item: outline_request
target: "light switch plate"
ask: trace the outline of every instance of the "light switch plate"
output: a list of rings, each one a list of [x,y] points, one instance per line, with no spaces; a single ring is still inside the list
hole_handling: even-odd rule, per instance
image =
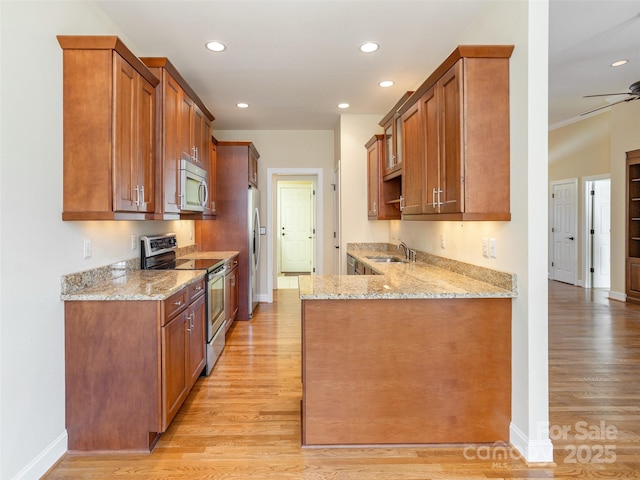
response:
[[[497,242],[495,238],[491,238],[490,241],[490,257],[493,258],[497,258]]]

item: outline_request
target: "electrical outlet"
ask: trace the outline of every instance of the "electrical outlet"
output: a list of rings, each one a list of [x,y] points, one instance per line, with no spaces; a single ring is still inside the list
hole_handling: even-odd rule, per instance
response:
[[[136,234],[132,234],[131,237],[131,250],[136,250],[138,245],[138,237]]]
[[[487,238],[483,238],[482,241],[482,251],[483,257],[488,258],[489,258],[489,239]]]
[[[92,254],[92,249],[91,240],[89,239],[84,239],[83,244],[83,258],[90,258]]]
[[[445,235],[443,232],[440,236],[440,245],[442,249],[445,249],[446,247],[445,239]]]
[[[490,257],[493,258],[497,258],[497,242],[495,238],[491,238],[490,241]]]

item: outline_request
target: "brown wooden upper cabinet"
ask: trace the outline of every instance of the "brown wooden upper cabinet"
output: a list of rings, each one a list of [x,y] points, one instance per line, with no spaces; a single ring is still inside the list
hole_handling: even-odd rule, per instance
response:
[[[217,140],[211,136],[209,162],[209,178],[208,176],[209,186],[208,210],[207,214],[215,217],[217,210],[216,202],[217,198]]]
[[[155,207],[156,142],[155,129],[156,116],[155,97],[158,80],[140,60],[115,36],[57,36],[58,41],[63,51],[63,213],[62,220],[140,220],[152,218]]]
[[[206,170],[211,178],[210,164],[211,152],[211,127],[214,117],[169,60],[164,57],[144,57],[140,59],[161,82],[158,88],[157,103],[158,119],[156,128],[158,139],[157,145],[161,175],[158,176],[158,184],[156,219],[203,218],[212,215],[210,196],[202,214],[180,214],[181,192],[179,170],[181,160],[186,160]]]
[[[249,173],[248,180],[249,184],[250,184],[256,188],[258,188],[258,161],[259,155],[255,149],[256,148],[249,148]]]
[[[402,137],[401,118],[398,112],[399,108],[406,102],[413,92],[409,91],[402,97],[385,117],[380,121],[379,125],[383,128],[384,134],[384,167],[382,175],[386,181],[402,174]]]
[[[402,128],[402,220],[510,220],[510,140],[509,117],[509,60],[514,46],[459,46],[420,87],[399,110]]]
[[[400,219],[399,201],[400,195],[400,176],[387,181],[383,181],[382,174],[385,163],[385,150],[384,145],[385,139],[385,135],[378,134],[373,136],[365,145],[367,149],[368,195],[368,218],[371,220],[379,220]]]

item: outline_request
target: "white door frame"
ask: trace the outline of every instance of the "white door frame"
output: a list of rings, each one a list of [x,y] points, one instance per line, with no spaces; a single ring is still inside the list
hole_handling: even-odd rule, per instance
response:
[[[315,274],[322,274],[323,256],[323,245],[324,241],[323,228],[324,217],[323,212],[323,191],[324,187],[323,174],[323,169],[319,168],[267,168],[267,204],[266,208],[267,222],[267,302],[272,304],[274,283],[273,274],[273,265],[274,261],[273,257],[274,243],[273,233],[274,217],[274,193],[273,188],[275,176],[314,176],[317,178],[316,187],[316,243],[316,256],[314,263],[316,270]]]
[[[591,257],[590,253],[593,247],[592,243],[592,239],[590,231],[591,203],[591,196],[589,192],[588,184],[594,181],[611,179],[610,173],[609,174],[601,175],[583,177],[584,207],[583,223],[584,227],[582,235],[584,235],[582,243],[583,247],[582,252],[584,279],[584,288],[592,288],[592,276],[590,275],[591,263]]]
[[[283,270],[283,252],[281,230],[283,227],[282,208],[283,204],[282,195],[282,189],[295,187],[300,188],[304,188],[305,192],[309,194],[309,226],[313,232],[305,232],[305,236],[313,242],[307,242],[309,249],[307,252],[312,263],[315,256],[315,243],[317,243],[316,230],[316,219],[314,218],[316,210],[315,202],[316,178],[303,180],[297,179],[293,180],[278,178],[276,180],[276,186],[277,210],[275,222],[278,234],[273,236],[276,244],[276,259],[275,263],[276,267],[274,274],[280,274]],[[313,273],[313,269],[316,265],[311,265],[312,269],[308,264],[304,269],[293,270],[296,272],[306,272]]]
[[[577,178],[570,178],[568,179],[551,181],[548,194],[549,194],[549,226],[548,231],[549,253],[548,265],[549,277],[550,279],[554,280],[555,276],[553,272],[552,262],[554,261],[554,254],[555,248],[553,243],[554,237],[553,232],[553,228],[555,224],[555,202],[552,196],[553,192],[553,187],[560,184],[573,183],[576,191],[576,209],[578,209],[579,193]],[[580,245],[580,234],[578,228],[578,213],[576,210],[574,217],[574,221],[573,230],[577,238],[576,246],[573,261],[575,268],[571,284],[578,285],[577,277],[578,257],[578,248]]]

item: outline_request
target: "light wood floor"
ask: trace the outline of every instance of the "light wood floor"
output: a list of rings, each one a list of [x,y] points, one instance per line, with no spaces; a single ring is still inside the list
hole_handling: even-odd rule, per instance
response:
[[[274,304],[261,304],[252,322],[239,322],[234,326],[223,354],[210,377],[200,379],[183,407],[153,452],[146,455],[68,455],[46,476],[47,480],[100,479],[154,480],[158,479],[331,480],[529,479],[534,478],[575,479],[640,479],[640,307],[607,300],[603,294],[550,281],[549,345],[550,349],[550,417],[554,442],[554,465],[528,467],[514,452],[501,446],[347,449],[300,449],[300,306],[296,290],[274,291]]]

